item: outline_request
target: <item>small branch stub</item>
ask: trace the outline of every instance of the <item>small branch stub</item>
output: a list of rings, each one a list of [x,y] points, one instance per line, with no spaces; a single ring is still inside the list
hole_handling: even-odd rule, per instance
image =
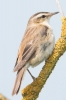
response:
[[[59,0],[56,0],[56,3],[59,9],[59,11],[61,14],[61,16],[64,16],[64,14],[59,2]]]

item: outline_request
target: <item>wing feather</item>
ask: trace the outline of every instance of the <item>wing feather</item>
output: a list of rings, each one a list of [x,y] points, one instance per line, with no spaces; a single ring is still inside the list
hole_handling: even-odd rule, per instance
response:
[[[41,26],[41,25],[38,27],[34,27],[30,28],[32,27],[28,28],[27,29],[27,30],[21,43],[20,46],[18,53],[18,55],[15,66],[14,71],[17,71],[23,67],[24,67],[27,62],[28,60],[29,62],[29,60],[33,55],[34,53],[35,55],[37,45],[39,44],[37,43],[40,43],[42,36],[44,40],[45,39],[47,35],[47,29],[49,29],[45,26]],[[41,38],[40,39],[40,37],[41,37]]]

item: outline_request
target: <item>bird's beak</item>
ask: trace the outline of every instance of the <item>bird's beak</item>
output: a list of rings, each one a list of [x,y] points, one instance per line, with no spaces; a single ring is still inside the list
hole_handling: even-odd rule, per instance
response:
[[[54,15],[60,13],[58,12],[54,12],[49,14],[50,17]]]

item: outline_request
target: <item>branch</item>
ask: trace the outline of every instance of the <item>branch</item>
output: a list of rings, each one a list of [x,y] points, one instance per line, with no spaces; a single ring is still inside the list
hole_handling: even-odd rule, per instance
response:
[[[62,23],[61,36],[58,40],[55,46],[54,50],[52,54],[48,59],[41,71],[39,75],[36,79],[35,81],[30,84],[25,88],[22,90],[22,94],[23,98],[22,100],[36,100],[38,97],[41,90],[45,84],[45,83],[47,80],[49,76],[52,72],[52,71],[55,67],[55,66],[59,59],[64,53],[66,50],[66,17],[63,17],[62,18]],[[61,10],[62,16],[64,15],[63,14]]]
[[[0,100],[10,100],[8,99],[4,96],[1,94],[0,95]]]
[[[39,78],[35,78],[37,79],[29,85],[24,89],[23,90],[22,92],[23,98],[22,100],[36,100],[36,99],[38,96],[41,90],[45,84],[45,83],[47,80],[49,76],[52,72],[52,71],[54,68],[57,62],[61,56],[62,54],[63,56],[63,54],[66,50],[66,19],[64,16],[62,19],[62,29],[61,36],[58,40],[55,46],[54,50],[52,54],[48,59],[40,73],[38,77]]]

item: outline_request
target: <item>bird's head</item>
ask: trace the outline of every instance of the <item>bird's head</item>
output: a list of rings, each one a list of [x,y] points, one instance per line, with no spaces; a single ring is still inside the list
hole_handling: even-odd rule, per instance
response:
[[[52,12],[54,13],[46,12],[41,12],[37,13],[30,17],[29,21],[28,22],[32,24],[32,23],[35,24],[42,24],[43,23],[44,25],[44,22],[49,22],[49,19],[54,15],[60,13],[58,12]]]

